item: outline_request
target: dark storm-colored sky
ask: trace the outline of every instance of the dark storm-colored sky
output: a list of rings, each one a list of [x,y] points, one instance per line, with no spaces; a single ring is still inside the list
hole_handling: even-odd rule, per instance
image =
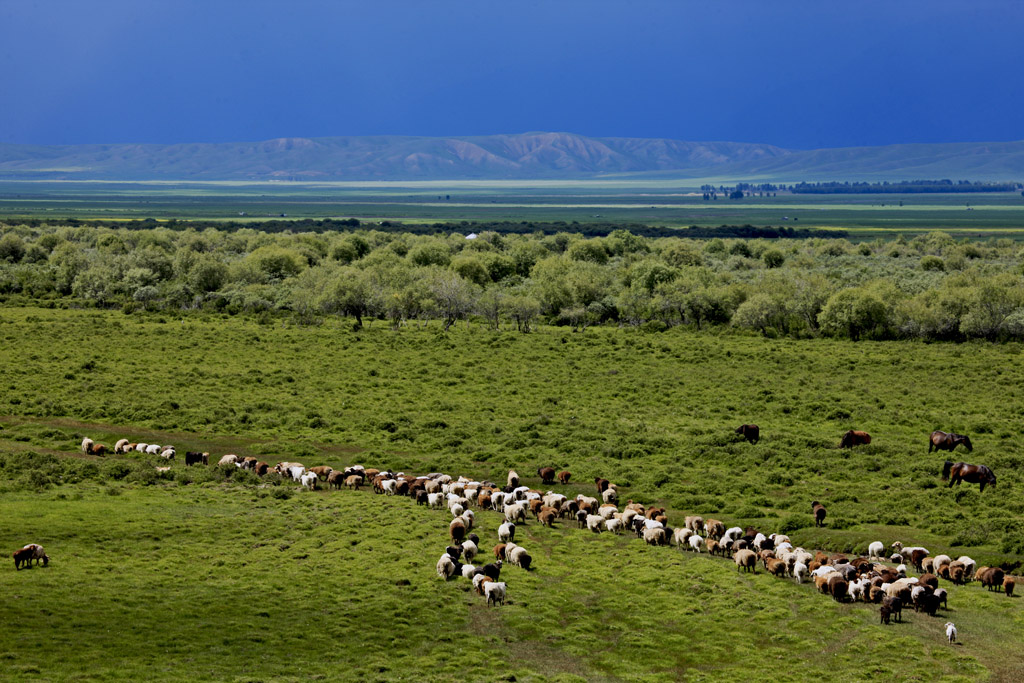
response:
[[[475,135],[545,130],[591,135],[761,142],[796,148],[873,145],[909,142],[1024,140],[1024,2],[1013,0],[768,1],[545,0],[541,1],[363,0],[359,2],[135,0],[0,0],[0,142],[37,144],[247,141],[289,136],[382,135]]]

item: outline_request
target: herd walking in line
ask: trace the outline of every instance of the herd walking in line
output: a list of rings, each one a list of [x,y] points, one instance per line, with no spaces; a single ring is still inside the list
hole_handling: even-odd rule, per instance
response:
[[[882,541],[871,542],[864,555],[850,558],[841,553],[812,552],[793,545],[784,533],[765,534],[754,527],[726,527],[723,522],[695,515],[685,516],[683,526],[671,528],[664,507],[648,507],[628,500],[620,511],[618,487],[607,479],[595,476],[596,497],[579,494],[573,498],[551,490],[541,491],[522,484],[518,473],[510,469],[504,486],[440,473],[416,476],[353,465],[337,471],[329,466],[306,467],[299,462],[280,462],[273,466],[256,458],[227,454],[218,459],[217,466],[234,466],[262,476],[273,472],[314,491],[322,481],[330,488],[358,489],[369,484],[375,494],[407,496],[430,508],[446,508],[453,517],[448,528],[449,542],[434,568],[440,578],[466,577],[488,605],[505,605],[509,584],[499,580],[506,564],[531,572],[534,557],[515,541],[517,529],[531,516],[543,527],[553,527],[559,519],[595,533],[631,533],[651,546],[674,546],[686,551],[731,557],[738,570],[756,573],[758,563],[772,576],[812,582],[818,590],[838,601],[860,601],[878,604],[881,624],[901,620],[904,606],[934,616],[940,607],[947,609],[948,592],[939,586],[939,578],[961,585],[974,579],[990,590],[1014,594],[1016,579],[997,567],[978,567],[971,557],[931,556],[926,548],[892,542],[888,558]],[[964,482],[995,486],[997,480],[988,466],[945,461],[941,477],[951,486]],[[501,515],[492,562],[482,565],[477,559],[481,552],[474,507]],[[133,442],[121,438],[112,449],[117,454],[135,452],[158,455],[169,462],[176,458],[175,447]],[[937,431],[930,434],[929,451],[952,451],[959,445],[974,451],[968,436]],[[50,561],[41,544],[29,544],[13,553],[16,569]],[[568,485],[572,473],[539,466],[536,472],[542,486]],[[843,435],[839,448],[871,444],[871,435],[852,429]],[[761,439],[759,426],[745,423],[734,431],[752,445]],[[187,451],[184,458],[185,466],[209,466],[210,453]],[[108,447],[85,437],[80,450],[87,455],[106,455]],[[825,526],[826,508],[816,499],[810,509],[817,527]],[[945,624],[950,643],[957,638],[954,624]],[[920,576],[907,576],[908,562]]]

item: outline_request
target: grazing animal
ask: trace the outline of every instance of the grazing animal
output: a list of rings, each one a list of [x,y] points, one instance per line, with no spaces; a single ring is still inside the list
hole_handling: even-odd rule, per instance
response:
[[[610,487],[610,481],[606,479],[599,477],[595,477],[594,481],[598,491],[599,495],[604,493],[603,492]]]
[[[928,452],[945,450],[946,451],[953,451],[957,445],[962,444],[969,452],[973,452],[973,447],[968,436],[952,433],[948,433],[937,430],[931,433],[929,441],[929,447]]]
[[[116,442],[114,449],[115,454],[123,454],[128,450],[127,447],[130,442],[126,439],[121,439]]]
[[[1015,579],[1011,576],[1005,576],[1004,578],[1003,585],[1004,591],[1007,597],[1013,597],[1015,586]]]
[[[31,543],[12,553],[17,571],[23,565],[27,567],[31,565],[32,560],[35,560],[37,566],[41,560],[44,566],[48,566],[49,558],[40,544]]]
[[[339,471],[333,471],[328,477],[327,481],[330,488],[340,489],[345,482],[344,473]]]
[[[238,455],[230,454],[226,454],[218,461],[218,466],[233,465],[237,463],[239,459]],[[279,470],[278,471],[283,474],[283,471]]]
[[[552,484],[556,475],[555,469],[550,467],[540,467],[537,471],[538,476],[540,476],[544,485]]]
[[[151,455],[159,455],[162,449],[159,444],[148,444],[144,452]]]
[[[173,447],[168,447],[160,452],[159,455],[163,458],[167,460],[171,460],[175,458],[176,452]]]
[[[902,621],[902,615],[903,601],[899,596],[886,595],[882,599],[882,605],[890,609],[896,621]]]
[[[316,489],[317,487],[318,478],[316,474],[312,472],[306,472],[301,475],[299,479],[301,483],[301,485],[311,491]]]
[[[253,467],[253,471],[259,476],[263,476],[266,475],[270,468],[269,464],[264,461],[257,461]],[[207,458],[206,462],[208,463],[208,453],[203,453]]]
[[[363,478],[359,475],[349,475],[344,482],[345,486],[354,490],[358,490],[359,486],[363,483]]]
[[[520,479],[518,474],[514,470],[510,470],[507,477],[507,487],[514,489],[518,487]]]
[[[842,576],[837,573],[832,573],[828,579],[828,588],[829,592],[835,601],[839,602],[843,602],[847,595],[849,588],[849,584]]]
[[[707,538],[719,540],[725,533],[725,528],[723,523],[714,519],[707,519],[705,522],[705,531]]]
[[[756,573],[756,556],[754,552],[748,549],[740,549],[734,555],[734,560],[737,566],[738,571],[741,569]]]
[[[82,441],[81,445],[81,449],[84,454],[90,454],[94,443],[92,439],[85,437]]]
[[[209,452],[202,452],[186,451],[185,456],[185,465],[190,466],[202,463],[204,465],[208,465],[209,459]]]
[[[812,513],[814,514],[816,527],[820,527],[824,526],[824,521],[827,513],[825,508],[817,501],[812,501]]]
[[[505,542],[514,541],[516,526],[513,522],[505,522],[498,527],[498,536],[499,540]]]
[[[740,435],[751,444],[756,444],[759,440],[759,427],[755,424],[745,424],[736,428],[735,433]]]
[[[309,468],[309,471],[317,475],[318,478],[322,480],[327,480],[328,476],[333,472],[333,468],[326,466],[318,466]]]
[[[484,566],[482,568],[484,575],[495,581],[498,580],[503,563],[500,559],[495,562]]]
[[[874,559],[881,559],[883,554],[885,550],[885,547],[883,543],[879,541],[876,541],[869,544],[868,549],[868,557]]]
[[[568,485],[571,475],[570,471],[563,471],[559,472],[557,476],[559,480],[562,485]]]
[[[457,543],[461,543],[465,537],[467,531],[465,521],[460,517],[456,517],[450,524],[450,537],[453,542]]]
[[[947,641],[951,644],[956,642],[958,633],[955,626],[952,622],[948,622],[945,624],[946,630]]]
[[[1000,590],[1004,583],[1005,575],[1003,570],[998,567],[992,567],[979,572],[978,577],[982,585],[990,590]]]
[[[983,492],[986,485],[996,486],[996,476],[986,465],[975,465],[959,462],[954,464],[950,461],[945,461],[942,476],[943,481],[949,481],[948,488],[955,484],[959,485],[961,481],[980,484],[980,491]]]
[[[843,436],[840,444],[840,448],[851,448],[857,445],[866,445],[871,443],[871,436],[866,432],[854,430],[848,430]]]
[[[499,603],[503,605],[505,600],[507,587],[505,582],[498,582],[492,581],[486,583],[484,586],[487,603],[487,605],[497,604]]]

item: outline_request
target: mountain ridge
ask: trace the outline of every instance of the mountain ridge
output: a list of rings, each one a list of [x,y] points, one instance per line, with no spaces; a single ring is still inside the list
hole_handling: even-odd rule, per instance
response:
[[[778,181],[938,178],[1004,180],[1024,178],[1024,141],[1007,142],[912,144],[794,151],[768,144],[712,141],[697,142],[660,138],[594,137],[562,132],[531,132],[518,134],[437,137],[413,136],[282,137],[263,141],[223,143],[40,145],[0,144],[0,179],[99,180],[263,181],[557,179],[581,179],[607,177],[651,177],[767,179]]]

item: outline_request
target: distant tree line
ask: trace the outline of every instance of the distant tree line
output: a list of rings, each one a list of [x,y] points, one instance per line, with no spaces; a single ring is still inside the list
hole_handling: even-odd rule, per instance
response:
[[[538,324],[564,325],[580,332],[593,325],[631,326],[654,332],[676,327],[725,328],[768,336],[946,340],[1024,340],[1024,250],[1007,238],[970,243],[939,231],[907,239],[852,244],[844,239],[790,239],[780,230],[769,239],[757,228],[741,228],[741,237],[722,237],[715,229],[697,228],[674,232],[672,237],[648,237],[621,228],[596,237],[574,232],[470,232],[459,222],[425,235],[374,226],[333,230],[273,232],[251,228],[106,226],[32,223],[0,224],[0,305],[91,306],[135,311],[206,312],[231,315],[286,316],[306,325],[341,316],[361,327],[379,321],[396,329],[434,321],[445,329],[468,321],[495,329],[533,330]]]
[[[845,194],[930,193],[969,193],[992,192],[1013,192],[1022,188],[1021,182],[973,182],[966,180],[953,181],[946,179],[941,180],[915,180],[890,183],[844,182],[797,183],[789,187],[791,192],[799,194]]]

